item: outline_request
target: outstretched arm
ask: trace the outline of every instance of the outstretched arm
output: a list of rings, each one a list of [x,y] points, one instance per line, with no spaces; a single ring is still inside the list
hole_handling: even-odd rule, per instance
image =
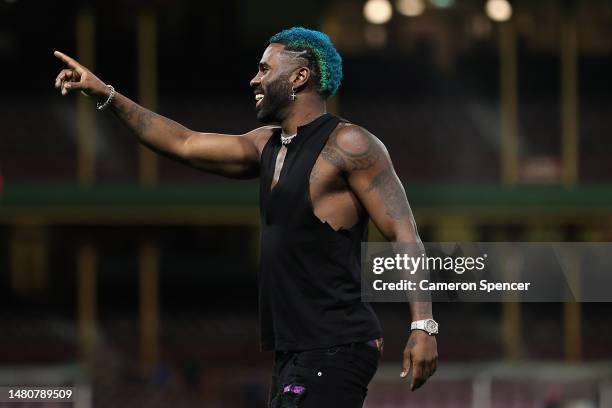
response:
[[[259,128],[243,135],[229,135],[195,132],[169,119],[155,113],[139,105],[119,93],[115,93],[110,108],[118,119],[145,145],[159,153],[208,172],[236,178],[248,178],[257,176],[259,169],[259,152],[272,132],[272,128],[268,127]],[[56,50],[53,54],[68,66],[56,76],[55,87],[61,90],[63,96],[75,91],[81,91],[85,94],[101,101],[107,100],[110,94],[110,88],[90,71],[73,59]]]
[[[345,173],[352,190],[364,206],[373,221],[387,240],[401,248],[404,243],[422,245],[411,210],[403,187],[395,172],[386,148],[378,139],[361,127],[350,124],[342,127],[330,139],[324,151],[325,155],[332,156]],[[416,330],[411,333],[404,352],[401,378],[407,377],[408,371],[412,369],[411,389],[413,390],[421,386],[435,371],[437,364],[437,346],[435,337],[431,336],[420,330]],[[410,301],[412,320],[419,320],[432,318],[431,302]]]

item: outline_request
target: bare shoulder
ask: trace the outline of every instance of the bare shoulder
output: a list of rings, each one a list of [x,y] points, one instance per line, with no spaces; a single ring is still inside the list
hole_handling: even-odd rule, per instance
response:
[[[340,123],[331,135],[325,147],[321,153],[322,157],[337,167],[344,171],[366,170],[373,167],[387,156],[387,152],[383,143],[375,136],[363,127],[349,123]]]
[[[279,128],[278,126],[270,125],[268,126],[263,126],[255,129],[243,135],[243,137],[248,138],[254,145],[257,149],[260,155],[263,149],[275,130]]]
[[[384,146],[378,138],[366,129],[360,126],[350,123],[340,123],[334,133],[336,143],[338,147],[348,154],[360,156],[371,152],[372,148],[380,148]]]

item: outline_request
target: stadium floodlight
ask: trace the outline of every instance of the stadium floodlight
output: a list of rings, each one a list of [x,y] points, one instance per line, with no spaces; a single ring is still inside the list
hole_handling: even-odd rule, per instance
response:
[[[396,3],[396,7],[400,13],[406,16],[412,17],[417,16],[423,13],[425,9],[425,5],[423,0],[398,0]]]
[[[502,22],[506,21],[510,19],[512,15],[512,7],[510,3],[506,0],[488,0],[486,4],[486,12],[489,17],[493,20],[498,22]]]
[[[388,0],[368,0],[365,4],[363,10],[363,14],[367,21],[373,24],[385,24],[391,19],[393,11],[392,7]]]

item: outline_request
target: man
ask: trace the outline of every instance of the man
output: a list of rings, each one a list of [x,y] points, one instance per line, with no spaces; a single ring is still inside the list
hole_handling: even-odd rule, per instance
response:
[[[260,178],[260,198],[262,231],[261,266],[259,277],[259,304],[262,349],[276,351],[270,399],[270,407],[361,407],[364,401],[368,385],[378,366],[382,344],[380,324],[370,305],[360,300],[360,242],[366,240],[368,219],[372,220],[390,242],[421,243],[403,187],[396,175],[384,145],[368,131],[326,112],[326,98],[335,94],[342,79],[342,59],[325,34],[296,26],[273,36],[261,59],[258,72],[250,84],[255,94],[257,117],[261,122],[279,124],[257,128],[241,136],[195,132],[144,108],[118,93],[73,59],[57,51],[55,55],[68,66],[56,78],[55,84],[63,96],[78,90],[98,100],[97,109],[108,108],[149,148],[199,169],[233,178]],[[411,303],[412,329],[404,353],[401,377],[406,378],[412,369],[411,390],[418,388],[437,368],[437,349],[430,302],[415,302]]]

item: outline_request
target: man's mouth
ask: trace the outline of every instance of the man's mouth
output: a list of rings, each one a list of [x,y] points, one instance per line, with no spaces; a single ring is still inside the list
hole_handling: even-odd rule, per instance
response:
[[[256,103],[256,107],[259,107],[261,105],[262,101],[264,98],[264,94],[260,93],[256,94],[255,95],[255,100],[257,101]]]

